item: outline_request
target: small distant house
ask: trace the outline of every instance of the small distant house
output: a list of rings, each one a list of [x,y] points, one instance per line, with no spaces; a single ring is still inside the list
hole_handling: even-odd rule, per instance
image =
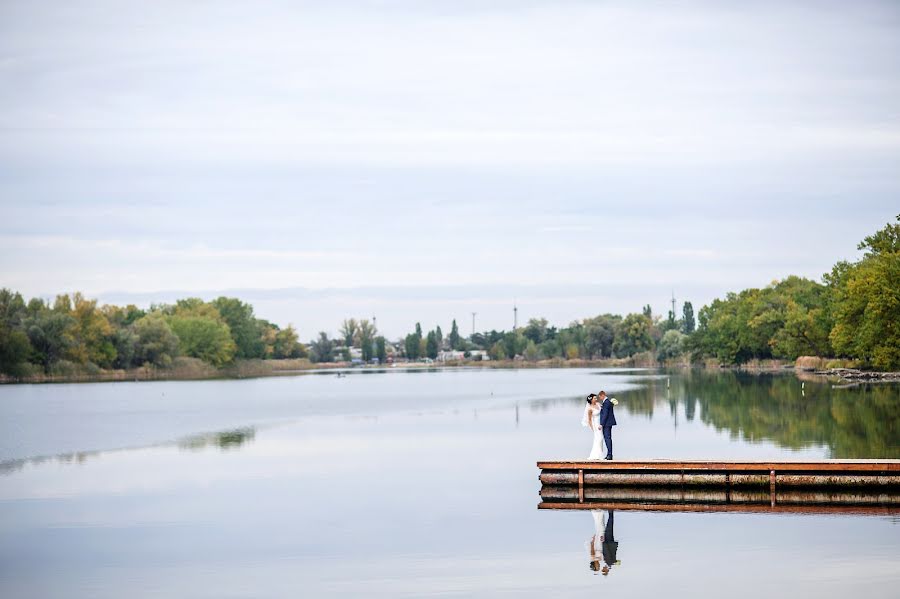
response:
[[[438,353],[437,358],[438,362],[460,361],[465,358],[463,351],[453,350],[445,350]]]

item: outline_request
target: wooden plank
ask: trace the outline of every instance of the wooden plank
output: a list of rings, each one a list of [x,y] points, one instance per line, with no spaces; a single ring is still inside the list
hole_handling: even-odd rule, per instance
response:
[[[757,472],[762,471],[768,473],[773,470],[781,472],[900,472],[900,460],[833,460],[811,461],[759,461],[685,460],[589,461],[538,461],[537,466],[543,470],[582,470],[586,472],[599,471],[666,471],[670,470],[685,471]]]
[[[808,515],[829,514],[880,516],[892,516],[900,514],[900,506],[893,505],[883,506],[808,505],[762,504],[696,504],[692,503],[674,504],[600,502],[562,503],[540,503],[537,509],[546,510],[598,510],[707,513],[772,513]]]

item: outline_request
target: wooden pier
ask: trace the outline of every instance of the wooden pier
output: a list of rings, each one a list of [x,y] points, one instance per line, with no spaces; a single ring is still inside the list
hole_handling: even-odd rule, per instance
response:
[[[699,460],[658,460],[624,461],[585,460],[581,461],[539,461],[542,501],[540,509],[653,509],[663,511],[779,511],[822,513],[832,511],[878,513],[896,513],[900,507],[900,460],[747,461]]]

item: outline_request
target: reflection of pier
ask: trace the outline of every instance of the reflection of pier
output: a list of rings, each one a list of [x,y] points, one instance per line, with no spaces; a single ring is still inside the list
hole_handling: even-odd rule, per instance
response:
[[[593,509],[718,512],[723,511],[759,512],[900,514],[900,460],[760,461],[688,461],[652,460],[623,462],[605,461],[573,461],[539,462],[542,500],[540,509]]]
[[[763,513],[892,515],[900,514],[900,492],[893,491],[869,493],[864,490],[852,492],[805,491],[801,490],[775,492],[774,501],[770,493],[759,490],[729,490],[702,488],[689,489],[642,487],[588,487],[581,490],[570,486],[543,486],[541,490],[542,501],[538,509],[649,511],[672,512],[738,512]]]

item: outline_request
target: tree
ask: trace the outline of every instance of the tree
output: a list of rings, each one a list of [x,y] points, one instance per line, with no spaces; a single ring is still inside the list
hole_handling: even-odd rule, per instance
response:
[[[200,316],[173,316],[168,318],[168,324],[179,340],[179,350],[182,355],[198,358],[217,367],[221,367],[231,362],[235,355],[237,349],[232,337],[228,325],[223,322]]]
[[[386,341],[383,336],[376,337],[376,356],[379,361],[379,363],[383,364],[387,361]]]
[[[672,330],[677,330],[679,327],[675,316],[675,312],[669,309],[668,313],[667,320],[663,323],[661,328],[663,333]]]
[[[540,357],[540,353],[538,349],[537,345],[534,341],[529,339],[526,346],[523,354],[526,360],[531,361],[536,361]]]
[[[443,334],[440,326],[438,325],[437,324],[435,331],[436,339],[439,351],[443,346]]]
[[[419,357],[419,337],[414,333],[409,333],[404,340],[404,348],[406,355],[409,360],[417,360]]]
[[[345,319],[342,324],[340,332],[343,338],[344,344],[347,347],[354,347],[358,339],[359,325],[355,319],[351,318],[352,319]]]
[[[426,343],[426,357],[433,359],[437,358],[439,347],[437,339],[437,335],[435,331],[431,331],[427,334]]]
[[[489,351],[489,355],[492,360],[503,360],[508,357],[506,351],[505,345],[500,341],[498,341],[491,346]]]
[[[860,243],[858,248],[866,251],[862,259],[854,264],[838,263],[826,280],[833,293],[834,326],[830,334],[830,340],[838,353],[858,359],[876,368],[888,370],[900,368],[900,214],[896,224],[889,224]]]
[[[668,330],[663,336],[659,344],[657,352],[657,359],[661,362],[678,357],[684,353],[685,349],[685,345],[686,335],[677,330]]]
[[[450,332],[448,336],[448,340],[451,350],[456,350],[460,349],[460,337],[457,324],[455,319],[453,319]]]
[[[642,311],[644,316],[645,316],[652,321],[653,315],[651,306],[648,304],[644,306]]]
[[[46,370],[53,364],[63,358],[68,349],[75,343],[72,332],[76,320],[70,314],[54,310],[45,309],[25,319],[23,325],[33,349],[33,360],[43,365]]]
[[[169,367],[178,354],[179,348],[179,340],[168,324],[163,315],[158,312],[153,312],[135,321],[132,327],[132,331],[137,337],[137,342],[134,352],[133,364],[140,365],[148,363],[159,367]]]
[[[692,334],[696,327],[693,307],[691,302],[685,302],[683,306],[682,327],[682,332],[688,335]]]
[[[112,343],[116,351],[116,356],[113,365],[115,368],[124,369],[130,368],[134,365],[139,343],[139,336],[134,332],[133,327],[126,327],[116,328],[112,336]]]
[[[333,360],[334,345],[325,332],[320,332],[319,337],[311,342],[311,358],[313,362],[332,362]]]
[[[70,303],[72,309],[70,313],[74,320],[72,331],[73,342],[68,349],[67,355],[71,360],[83,364],[90,362],[105,367],[112,366],[116,358],[116,350],[112,340],[113,330],[102,311],[98,309],[96,300],[88,300],[80,293],[75,293]]]
[[[523,329],[522,334],[528,339],[537,344],[544,342],[547,336],[548,326],[548,320],[544,318],[531,318]]]
[[[614,353],[620,357],[631,356],[637,353],[651,350],[653,346],[653,340],[651,334],[652,322],[645,309],[645,314],[630,314],[624,318],[617,328],[613,348]]]
[[[23,331],[15,329],[0,322],[0,373],[8,374],[14,376],[19,376],[25,372],[28,359],[32,351],[31,344],[28,337]]]
[[[362,351],[362,358],[364,362],[370,362],[374,355],[375,350],[374,343],[375,336],[377,333],[376,327],[368,319],[364,319],[359,322],[358,331],[359,346]]]
[[[20,328],[24,319],[28,316],[28,310],[22,296],[18,293],[14,293],[8,289],[4,288],[0,290],[0,326],[5,326],[11,329]]]
[[[32,346],[27,335],[22,329],[23,323],[28,314],[23,297],[19,294],[4,288],[0,290],[0,372],[16,376],[23,374],[27,368],[26,364],[32,352]]]
[[[228,325],[236,349],[234,357],[246,359],[261,359],[266,357],[266,344],[263,339],[268,328],[265,322],[255,318],[252,306],[235,298],[219,297],[210,304],[217,310],[222,321]]]
[[[504,345],[504,352],[507,357],[512,358],[522,354],[525,350],[528,340],[522,335],[520,331],[514,331],[512,332],[508,332],[503,335],[502,342]]]
[[[616,328],[621,321],[621,317],[610,314],[606,314],[583,320],[586,335],[585,346],[589,358],[593,359],[595,356],[606,357],[610,357],[612,354]]]
[[[291,324],[284,329],[278,331],[275,336],[274,349],[274,357],[278,359],[301,358],[306,356],[306,349],[299,341],[296,331]]]

